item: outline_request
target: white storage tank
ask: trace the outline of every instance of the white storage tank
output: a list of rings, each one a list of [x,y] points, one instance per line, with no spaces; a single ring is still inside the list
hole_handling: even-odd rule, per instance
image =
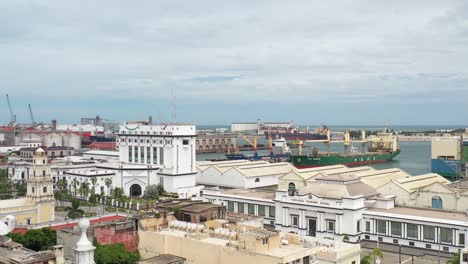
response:
[[[62,133],[51,133],[46,135],[45,136],[45,141],[44,143],[46,147],[59,146],[63,146],[63,137]]]
[[[69,132],[71,133],[66,133],[64,136],[64,146],[68,147],[72,147],[75,149],[81,149],[82,144],[81,146],[82,139],[81,141],[81,136],[75,133]]]

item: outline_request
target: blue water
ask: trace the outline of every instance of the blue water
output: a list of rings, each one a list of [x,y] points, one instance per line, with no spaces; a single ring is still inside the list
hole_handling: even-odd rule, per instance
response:
[[[407,172],[412,175],[418,175],[432,172],[431,171],[431,142],[400,142],[399,145],[401,152],[393,161],[378,164],[374,164],[371,166],[377,169],[399,168]],[[197,160],[216,159],[222,159],[226,157],[221,153],[210,153],[208,154],[197,154]],[[343,144],[334,144],[330,147],[330,151],[339,152],[343,151]],[[267,155],[269,150],[262,150],[258,152],[261,155]],[[322,150],[326,150],[323,145],[325,144],[315,143],[313,144],[320,144],[317,147]],[[305,147],[303,151],[305,153],[311,152],[311,148]],[[245,152],[246,154],[253,155],[253,152]]]

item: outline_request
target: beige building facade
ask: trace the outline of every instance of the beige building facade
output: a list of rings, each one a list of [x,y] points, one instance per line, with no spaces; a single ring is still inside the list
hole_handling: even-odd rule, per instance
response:
[[[27,182],[27,193],[25,198],[12,199],[0,201],[0,218],[9,215],[11,215],[15,217],[17,225],[34,225],[54,221],[55,217],[55,202],[53,192],[53,182],[47,156],[43,149],[38,149],[33,157],[33,165],[29,171],[26,182]]]

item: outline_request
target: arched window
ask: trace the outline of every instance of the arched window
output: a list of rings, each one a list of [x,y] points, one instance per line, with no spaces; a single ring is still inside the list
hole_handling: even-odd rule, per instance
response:
[[[257,178],[255,180],[256,183],[260,182],[260,180],[261,179]]]
[[[443,203],[441,197],[437,196],[434,196],[432,199],[432,208],[442,209],[443,207]]]
[[[288,185],[288,195],[293,196],[294,196],[296,191],[296,187],[294,183],[292,182],[291,181]]]

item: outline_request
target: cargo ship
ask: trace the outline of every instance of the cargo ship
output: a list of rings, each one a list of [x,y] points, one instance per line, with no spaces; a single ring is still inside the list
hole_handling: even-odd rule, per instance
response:
[[[314,130],[314,132],[309,132],[308,129],[305,131],[300,131],[296,128],[288,128],[290,129],[283,128],[279,128],[274,130],[266,131],[264,132],[265,136],[265,139],[267,139],[271,136],[273,138],[283,138],[286,140],[325,140],[327,139],[327,135],[326,133],[328,129],[327,127],[322,125],[321,127]]]
[[[431,171],[452,180],[455,180],[461,177],[461,176],[465,170],[465,165],[468,160],[468,142],[461,137],[455,136],[447,136],[443,137],[433,137],[431,141]]]
[[[300,168],[306,168],[342,164],[348,166],[363,166],[377,163],[381,163],[390,161],[400,153],[397,144],[396,136],[389,133],[380,133],[368,139],[364,138],[358,141],[363,144],[367,144],[368,148],[368,152],[359,153],[357,148],[351,147],[350,151],[345,151],[345,153],[325,152],[318,152],[315,148],[310,155],[302,155],[301,150],[299,155],[291,155],[290,160],[295,167]],[[350,145],[349,134],[344,141],[338,141],[344,143],[345,147]],[[332,142],[326,141],[327,145]]]
[[[299,155],[290,157],[291,161],[295,167],[300,168],[306,168],[324,166],[332,165],[341,164],[348,166],[364,166],[376,163],[386,162],[390,161],[400,153],[399,149],[395,150],[397,151],[377,153],[379,152],[371,153],[351,153],[347,154],[329,153],[313,155]]]

